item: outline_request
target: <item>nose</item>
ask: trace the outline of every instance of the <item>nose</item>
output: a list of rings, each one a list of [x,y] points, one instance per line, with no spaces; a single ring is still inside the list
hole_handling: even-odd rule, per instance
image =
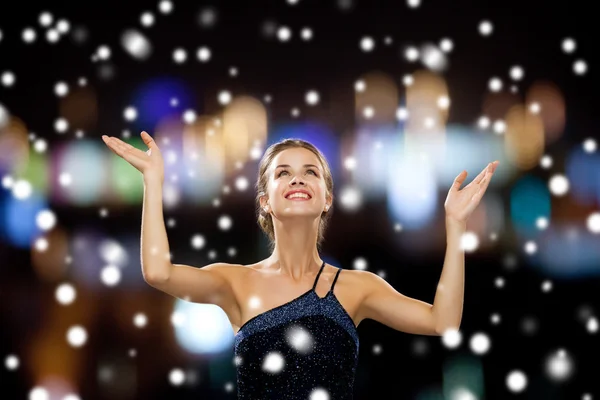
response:
[[[300,178],[297,176],[296,176],[290,181],[290,185],[296,185],[296,183],[298,183],[302,185],[305,185],[304,181]]]

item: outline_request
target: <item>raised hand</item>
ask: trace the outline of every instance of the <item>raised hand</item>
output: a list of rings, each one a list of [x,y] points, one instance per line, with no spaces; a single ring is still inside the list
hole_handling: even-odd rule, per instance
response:
[[[116,154],[125,160],[142,173],[145,179],[157,179],[162,183],[164,180],[164,164],[161,152],[158,146],[150,135],[143,130],[140,135],[142,139],[149,149],[145,152],[138,149],[126,143],[115,137],[102,136],[103,140],[110,149]]]
[[[474,180],[462,189],[459,188],[463,183],[467,175],[466,171],[461,172],[456,178],[452,186],[449,191],[445,204],[446,219],[450,219],[458,222],[465,223],[471,214],[480,202],[499,163],[497,160],[487,165]]]

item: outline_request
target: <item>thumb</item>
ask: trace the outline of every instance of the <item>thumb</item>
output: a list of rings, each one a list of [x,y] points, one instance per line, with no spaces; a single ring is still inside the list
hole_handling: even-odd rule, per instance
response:
[[[143,131],[142,131],[140,135],[145,144],[150,148],[158,147],[156,144],[156,142],[154,140],[147,132]]]

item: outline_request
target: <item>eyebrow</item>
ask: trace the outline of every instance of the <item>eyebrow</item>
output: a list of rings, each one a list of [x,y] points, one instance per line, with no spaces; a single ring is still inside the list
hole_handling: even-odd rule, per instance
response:
[[[310,164],[304,164],[303,167],[314,167],[318,169],[319,169],[316,165]],[[282,167],[291,167],[290,165],[286,164],[281,164],[283,165],[278,165],[276,168],[276,169]]]

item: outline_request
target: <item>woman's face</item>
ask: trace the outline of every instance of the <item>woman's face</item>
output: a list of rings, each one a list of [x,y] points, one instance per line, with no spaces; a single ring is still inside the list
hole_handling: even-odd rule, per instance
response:
[[[301,216],[319,217],[332,198],[326,196],[326,185],[323,176],[323,170],[318,158],[312,151],[302,148],[290,148],[279,153],[273,160],[267,172],[268,176],[268,201],[269,207],[268,212],[276,215],[279,219],[288,217]],[[309,198],[286,198],[286,194],[294,190],[300,190],[308,193]],[[261,201],[263,208],[267,202],[265,197]]]

